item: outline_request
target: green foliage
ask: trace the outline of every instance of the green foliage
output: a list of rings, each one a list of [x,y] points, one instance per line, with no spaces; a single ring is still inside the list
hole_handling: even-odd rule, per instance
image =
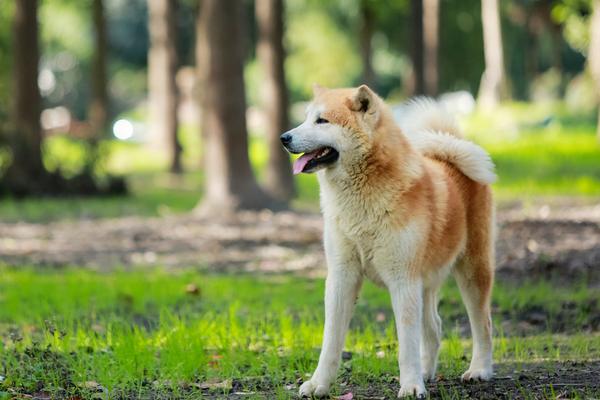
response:
[[[590,39],[589,26],[589,19],[591,14],[592,4],[591,0],[563,0],[555,2],[552,8],[551,14],[554,21],[563,25],[563,33],[564,37],[571,47],[583,54],[587,54]]]
[[[0,119],[9,111],[12,87],[12,81],[11,77],[12,71],[12,58],[5,56],[12,53],[12,18],[14,11],[14,3],[11,1],[0,2],[0,89]]]
[[[350,86],[360,73],[360,61],[357,51],[357,41],[345,34],[329,16],[314,8],[302,6],[302,3],[291,2],[286,37],[288,45],[289,56],[286,60],[286,71],[292,89],[300,96],[306,98],[312,94],[312,84],[316,83],[330,87]]]
[[[40,38],[43,44],[43,54],[55,54],[65,51],[78,59],[90,58],[94,49],[93,44],[93,28],[91,25],[91,12],[89,8],[91,1],[77,2],[73,1],[51,0],[44,0],[40,5],[38,13],[38,17],[40,21]]]
[[[496,193],[503,199],[531,199],[537,196],[578,195],[600,195],[600,168],[597,161],[600,157],[600,151],[594,131],[594,115],[574,115],[566,113],[562,104],[545,104],[531,105],[523,103],[514,103],[505,105],[491,114],[475,114],[464,122],[469,137],[482,145],[491,155],[496,164],[499,180],[494,186]]]

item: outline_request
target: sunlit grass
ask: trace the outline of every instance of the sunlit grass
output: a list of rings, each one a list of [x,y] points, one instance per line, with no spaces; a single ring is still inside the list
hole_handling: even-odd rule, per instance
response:
[[[528,199],[538,196],[591,196],[600,194],[600,146],[595,135],[595,115],[574,115],[566,111],[563,104],[537,104],[513,103],[505,105],[491,113],[476,113],[463,121],[467,136],[479,143],[489,151],[496,165],[500,180],[493,186],[499,199]]]
[[[82,392],[77,383],[95,381],[113,393],[152,390],[181,390],[183,383],[222,382],[228,379],[244,379],[244,390],[252,391],[266,379],[270,390],[279,391],[285,399],[292,394],[284,388],[315,368],[321,339],[323,281],[289,276],[208,275],[192,271],[140,270],[104,273],[73,269],[44,270],[24,268],[3,268],[0,272],[0,361],[5,379],[0,385],[0,391],[10,388],[27,392],[39,390],[57,394]],[[591,317],[584,304],[598,298],[599,294],[583,286],[571,288],[551,288],[549,284],[526,283],[518,286],[498,284],[494,294],[496,321],[495,357],[497,361],[513,363],[570,359],[585,360],[600,358],[600,336],[578,332]],[[370,382],[392,382],[397,373],[395,329],[387,292],[367,283],[359,300],[346,348],[353,356],[345,365],[352,370],[351,383],[362,386]],[[466,368],[471,342],[459,332],[458,321],[466,319],[455,285],[444,287],[440,312],[444,320],[445,337],[441,355],[441,374],[454,378]],[[568,301],[578,301],[569,336],[542,333],[527,337],[509,336],[502,329],[501,320],[538,306],[550,312],[549,319]]]

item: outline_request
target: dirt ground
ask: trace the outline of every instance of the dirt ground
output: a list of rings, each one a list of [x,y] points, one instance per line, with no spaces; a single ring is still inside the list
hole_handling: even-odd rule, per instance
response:
[[[188,215],[153,218],[131,217],[116,219],[82,220],[41,224],[29,223],[0,223],[0,262],[11,265],[29,265],[56,266],[72,265],[103,269],[119,266],[156,265],[171,267],[197,267],[220,271],[296,272],[311,275],[324,275],[324,259],[321,241],[322,235],[322,220],[319,214],[289,212],[275,213],[265,211],[240,213],[227,219],[204,219]],[[543,205],[535,208],[509,207],[498,212],[497,269],[500,278],[545,278],[554,277],[560,280],[585,280],[595,286],[600,282],[600,205],[556,208]]]
[[[553,363],[502,364],[496,366],[496,374],[493,381],[464,383],[457,379],[448,379],[439,375],[436,381],[427,384],[429,399],[484,399],[489,400],[552,399],[600,399],[600,362],[562,362]],[[228,389],[214,389],[193,385],[184,390],[190,398],[195,398],[200,390],[204,399],[234,399],[261,398],[268,399],[280,397],[281,393],[274,392],[274,382],[267,378],[234,380],[228,384]],[[345,380],[351,376],[345,373],[339,379],[335,389],[343,394],[329,397],[333,399],[379,400],[395,399],[399,386],[398,378],[394,376],[383,377],[368,385],[354,386]],[[297,398],[297,391],[302,379],[285,385],[286,392],[292,398]],[[168,397],[169,393],[149,391],[146,397],[156,399]],[[115,398],[130,398],[130,393],[118,393]],[[352,393],[352,398],[347,394]]]

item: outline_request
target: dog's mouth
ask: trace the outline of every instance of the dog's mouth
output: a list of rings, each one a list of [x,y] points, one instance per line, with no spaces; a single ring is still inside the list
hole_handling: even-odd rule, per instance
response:
[[[331,164],[337,160],[339,156],[339,152],[333,148],[326,146],[303,154],[293,163],[293,170],[294,174],[314,172],[319,166],[323,166]]]

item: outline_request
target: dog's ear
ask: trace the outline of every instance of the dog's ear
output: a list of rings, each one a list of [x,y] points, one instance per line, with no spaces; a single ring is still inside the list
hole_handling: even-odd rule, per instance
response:
[[[368,86],[363,84],[355,90],[356,91],[350,100],[350,108],[354,111],[366,113],[373,107],[376,95]]]
[[[364,84],[357,88],[355,92],[349,100],[349,108],[353,111],[361,113],[366,121],[373,123],[377,120],[379,113],[377,103],[377,96],[368,86]]]
[[[317,83],[313,83],[312,88],[313,92],[313,96],[315,96],[315,97],[322,93],[322,92],[326,90],[326,88],[322,86]]]

